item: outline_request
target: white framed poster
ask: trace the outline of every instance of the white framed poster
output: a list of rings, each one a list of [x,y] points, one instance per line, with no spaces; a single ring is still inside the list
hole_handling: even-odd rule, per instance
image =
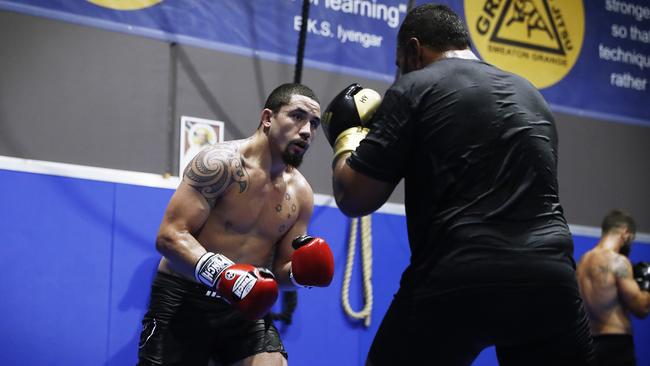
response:
[[[201,150],[206,146],[215,144],[224,141],[224,122],[213,120],[188,116],[181,116],[180,123],[180,144],[179,167],[178,176],[182,177],[184,169],[192,158]]]

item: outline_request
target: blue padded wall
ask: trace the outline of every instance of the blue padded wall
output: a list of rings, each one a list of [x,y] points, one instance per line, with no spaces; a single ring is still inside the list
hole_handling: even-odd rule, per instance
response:
[[[155,236],[162,218],[164,210],[173,191],[165,189],[144,188],[137,186],[116,184],[114,228],[114,236],[112,248],[112,261],[110,303],[111,312],[107,330],[108,336],[106,365],[117,366],[135,364],[136,354],[140,331],[140,322],[147,306],[149,287],[154,276],[160,256],[155,250]]]
[[[100,365],[106,357],[107,329],[111,311],[109,304],[111,275],[111,254],[113,231],[112,223],[115,188],[114,184],[48,176],[0,171],[0,199],[2,210],[0,215],[0,264],[3,274],[0,284],[0,351],[3,365]]]
[[[127,365],[135,363],[141,318],[146,308],[150,286],[159,257],[154,247],[154,238],[172,190],[0,170],[0,264],[4,272],[0,285],[0,355],[3,365]],[[399,279],[409,257],[404,216],[377,213],[372,216],[374,301],[371,326],[366,329],[362,322],[346,318],[341,305],[341,290],[347,253],[348,220],[337,209],[326,206],[316,206],[309,229],[311,234],[326,237],[334,252],[336,271],[332,286],[299,291],[297,308],[291,326],[278,323],[292,365],[329,366],[362,366],[373,337],[398,285]],[[644,345],[650,340],[650,323],[634,319],[634,323],[639,365],[650,365],[650,353]],[[351,306],[358,311],[363,305],[360,253],[358,247],[350,293]],[[596,238],[575,236],[576,259],[595,244]],[[473,364],[483,366],[497,365],[493,348],[487,348]],[[632,252],[632,261],[650,260],[650,245],[636,245]],[[279,302],[274,311],[280,311]]]

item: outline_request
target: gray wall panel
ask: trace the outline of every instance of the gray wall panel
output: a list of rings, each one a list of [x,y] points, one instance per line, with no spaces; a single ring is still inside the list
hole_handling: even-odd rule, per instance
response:
[[[0,155],[156,173],[176,173],[178,169],[178,123],[181,115],[224,120],[226,140],[249,136],[258,125],[260,111],[267,94],[280,83],[293,81],[293,65],[181,45],[171,46],[164,42],[8,12],[0,12]],[[647,163],[650,146],[650,128],[593,120],[556,113],[560,138],[560,194],[568,220],[573,224],[598,226],[606,210],[615,207],[627,208],[637,218],[640,231],[650,232],[650,171]],[[303,72],[303,82],[314,89],[324,106],[339,91],[353,80],[384,93],[389,85],[384,82],[307,68]],[[331,150],[321,131],[300,169],[318,193],[331,194]],[[403,202],[403,189],[401,184],[389,200],[398,203]]]
[[[573,224],[599,226],[604,215],[612,208],[622,208],[628,210],[634,216],[641,231],[650,232],[650,128],[640,126],[607,122],[596,120],[588,120],[574,116],[556,113],[557,126],[560,139],[559,155],[559,174],[560,196],[568,221]]]
[[[4,155],[131,170],[144,170],[162,173],[167,149],[166,140],[168,65],[168,48],[165,43],[44,19],[0,11],[0,42],[2,48],[0,60],[0,155]]]

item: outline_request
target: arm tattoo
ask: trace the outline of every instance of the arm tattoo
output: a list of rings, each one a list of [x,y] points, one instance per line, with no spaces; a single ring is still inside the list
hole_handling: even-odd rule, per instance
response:
[[[194,157],[185,169],[183,180],[200,193],[206,199],[210,206],[214,206],[219,196],[235,181],[239,186],[239,193],[243,193],[248,186],[249,177],[244,165],[243,159],[237,152],[236,147],[228,144],[216,146],[203,150]]]

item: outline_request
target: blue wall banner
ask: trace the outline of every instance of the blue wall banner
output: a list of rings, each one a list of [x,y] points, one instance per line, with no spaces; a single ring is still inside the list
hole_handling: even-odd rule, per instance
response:
[[[647,0],[598,0],[594,1],[572,0],[464,0],[464,10],[467,23],[472,39],[481,58],[500,67],[524,76],[540,89],[546,98],[556,109],[608,119],[650,126],[650,108],[646,105],[650,99],[650,4]]]
[[[302,0],[161,0],[101,0],[79,1],[49,0],[0,0],[0,8],[60,19],[89,25],[174,41],[269,58],[279,58],[291,62],[295,59],[299,32],[302,22],[301,14]],[[406,13],[408,0],[312,0],[307,25],[308,39],[305,54],[305,64],[326,69],[346,71],[392,82],[396,71],[394,53],[397,30]]]
[[[650,4],[644,0],[442,0],[465,18],[475,49],[482,59],[497,66],[524,76],[540,89],[555,110],[609,120],[650,126],[650,84]],[[294,61],[301,22],[302,0],[100,0],[75,1],[53,0],[0,0],[0,9],[15,11],[161,39],[290,63]],[[312,67],[390,82],[394,80],[396,70],[394,57],[397,31],[407,12],[407,0],[310,0],[311,6],[307,26],[308,36],[305,54],[305,65]]]

